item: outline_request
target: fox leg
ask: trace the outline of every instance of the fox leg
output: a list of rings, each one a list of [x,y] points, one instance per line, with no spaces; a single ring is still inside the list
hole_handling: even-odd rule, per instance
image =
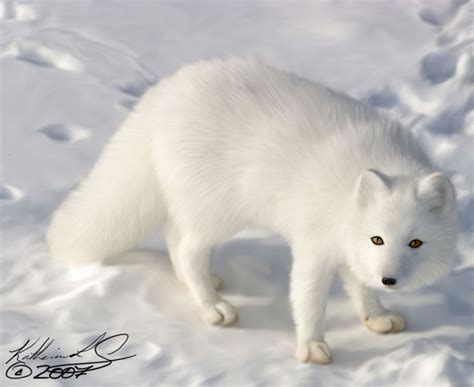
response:
[[[179,231],[175,225],[172,221],[168,219],[165,226],[165,237],[168,250],[171,262],[177,278],[181,283],[185,284],[186,282],[184,276],[182,272],[181,265],[179,260],[178,249],[181,239]],[[214,289],[219,289],[222,285],[222,281],[220,277],[212,272],[211,277],[211,282]]]
[[[342,266],[339,271],[340,276],[344,284],[346,290],[353,302],[360,319],[367,328],[379,334],[396,333],[405,329],[405,322],[404,318],[397,314],[387,310],[383,307],[378,297],[374,291],[359,283],[351,271],[348,266]]]
[[[168,219],[165,226],[165,237],[168,250],[171,262],[177,278],[180,282],[184,283],[185,281],[182,272],[179,260],[178,251],[179,244],[181,239],[179,232],[173,221]]]
[[[333,276],[333,271],[327,259],[327,251],[319,251],[310,244],[305,245],[304,242],[292,246],[293,260],[290,283],[290,296],[293,312],[293,316],[296,327],[297,345],[296,357],[303,362],[311,362],[319,364],[328,364],[331,360],[331,349],[324,340],[324,320],[328,295]]]
[[[178,252],[178,258],[183,277],[195,300],[204,313],[205,318],[210,324],[226,326],[232,324],[237,318],[237,314],[233,306],[219,296],[215,289],[216,284],[210,272],[210,257],[211,247],[208,243],[203,243],[201,238],[188,234],[183,237],[179,243]]]

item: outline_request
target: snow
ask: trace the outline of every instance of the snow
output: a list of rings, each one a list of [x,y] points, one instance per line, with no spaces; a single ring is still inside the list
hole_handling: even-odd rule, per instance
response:
[[[0,181],[1,239],[1,327],[2,385],[38,385],[30,378],[17,381],[4,378],[9,352],[30,339],[52,337],[63,353],[71,353],[106,331],[109,335],[126,332],[131,336],[119,355],[138,355],[75,379],[42,380],[41,385],[116,386],[197,385],[213,386],[276,385],[282,386],[315,385],[474,385],[474,251],[473,230],[474,102],[472,86],[474,79],[472,4],[462,0],[440,1],[402,1],[240,2],[76,1],[65,2],[7,0],[0,3],[1,176]],[[288,299],[289,248],[278,238],[257,230],[248,230],[213,251],[213,268],[224,280],[223,294],[239,309],[239,324],[226,329],[205,326],[185,288],[175,280],[159,233],[134,250],[111,262],[74,269],[59,267],[49,259],[43,238],[51,213],[89,170],[105,143],[146,89],[184,64],[203,58],[231,55],[255,55],[267,62],[298,73],[365,100],[400,121],[413,131],[457,188],[461,225],[458,266],[440,283],[413,293],[394,293],[382,295],[387,306],[407,317],[407,332],[382,337],[368,331],[358,320],[339,284],[334,285],[328,308],[326,339],[333,348],[333,364],[326,366],[299,364],[294,358],[294,335]],[[36,360],[29,363],[33,367],[42,363]]]

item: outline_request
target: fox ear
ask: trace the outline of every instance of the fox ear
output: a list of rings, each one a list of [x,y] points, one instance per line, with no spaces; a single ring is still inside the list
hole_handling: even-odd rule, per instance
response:
[[[455,190],[449,179],[441,173],[437,172],[421,179],[418,185],[417,195],[419,199],[427,201],[433,211],[438,211],[442,213],[446,213],[455,208],[456,198]]]
[[[365,206],[373,200],[374,200],[375,196],[382,194],[388,195],[391,191],[391,182],[389,178],[385,175],[378,171],[373,169],[367,169],[360,175],[356,182],[355,187],[355,195],[357,203],[361,206]]]

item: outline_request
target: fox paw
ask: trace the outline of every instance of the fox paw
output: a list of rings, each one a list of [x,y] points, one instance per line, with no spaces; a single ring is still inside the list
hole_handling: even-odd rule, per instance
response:
[[[204,312],[204,316],[207,322],[213,325],[227,326],[230,325],[236,321],[238,316],[236,311],[234,307],[225,301],[222,300],[214,304],[205,307]]]
[[[331,351],[329,347],[326,342],[320,341],[310,341],[310,342],[298,344],[297,352],[296,356],[300,361],[305,363],[310,362],[318,364],[323,365],[327,364],[331,362]]]
[[[372,331],[379,334],[396,333],[404,330],[406,325],[404,318],[397,314],[388,312],[385,314],[372,316],[368,316],[364,321],[364,325],[365,325]]]

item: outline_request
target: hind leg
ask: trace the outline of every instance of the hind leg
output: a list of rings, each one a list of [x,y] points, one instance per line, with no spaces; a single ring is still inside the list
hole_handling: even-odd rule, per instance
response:
[[[226,326],[231,324],[238,318],[234,307],[220,297],[215,290],[210,270],[210,258],[211,246],[198,237],[190,234],[188,234],[181,239],[178,250],[178,257],[182,273],[187,284],[195,300],[204,312],[204,317],[210,324]]]
[[[165,237],[171,262],[177,278],[181,283],[185,284],[185,279],[182,271],[180,261],[179,263],[178,249],[181,239],[179,231],[172,221],[168,220],[165,226]],[[222,281],[220,277],[215,274],[211,274],[211,283],[214,289],[219,289],[222,285]]]
[[[182,273],[180,264],[179,262],[178,249],[181,238],[179,232],[179,231],[171,220],[167,220],[165,227],[165,237],[170,259],[172,263],[176,276],[179,281],[183,283],[185,282],[184,277]]]

